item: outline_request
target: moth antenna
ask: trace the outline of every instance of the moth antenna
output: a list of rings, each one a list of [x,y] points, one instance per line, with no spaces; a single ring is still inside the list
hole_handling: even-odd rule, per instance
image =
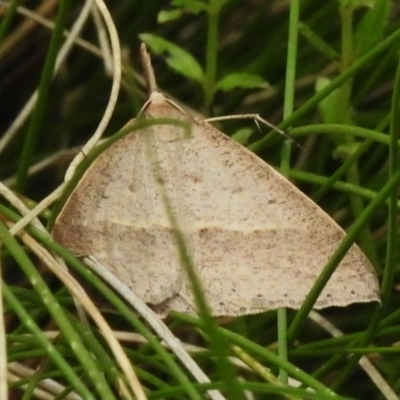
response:
[[[158,91],[157,85],[153,68],[151,62],[150,56],[144,43],[142,43],[140,48],[141,52],[142,63],[143,65],[145,77],[146,80],[148,85],[149,93],[150,94]]]

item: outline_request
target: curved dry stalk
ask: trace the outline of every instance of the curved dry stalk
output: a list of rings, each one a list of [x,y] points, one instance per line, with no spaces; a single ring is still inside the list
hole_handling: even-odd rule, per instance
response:
[[[100,47],[101,53],[102,58],[106,72],[108,75],[112,76],[113,70],[114,69],[113,64],[112,50],[111,50],[109,41],[107,37],[107,30],[104,24],[104,22],[101,18],[98,7],[93,7],[92,10],[93,20],[96,27],[96,31]]]
[[[65,181],[69,181],[72,177],[77,167],[83,160],[86,154],[88,154],[96,145],[104,131],[111,117],[116,104],[120,86],[121,78],[121,51],[117,31],[111,16],[103,0],[95,0],[97,6],[102,16],[108,30],[113,60],[113,77],[109,100],[100,123],[92,136],[83,147],[82,151],[74,158],[67,171],[65,177]]]

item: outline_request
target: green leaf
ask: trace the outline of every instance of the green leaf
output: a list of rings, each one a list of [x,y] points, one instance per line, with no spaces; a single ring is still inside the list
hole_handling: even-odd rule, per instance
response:
[[[318,108],[322,122],[326,124],[333,124],[342,123],[342,119],[340,113],[343,107],[342,106],[342,88],[338,88],[333,91],[318,104]],[[331,83],[331,80],[325,77],[319,77],[316,82],[315,90],[318,92],[322,90]],[[335,144],[339,145],[347,142],[346,135],[344,134],[329,134],[330,137]]]
[[[233,73],[226,76],[219,81],[216,86],[217,90],[228,91],[238,88],[246,89],[265,88],[269,87],[269,84],[260,76],[255,74],[243,73]]]
[[[169,8],[162,10],[158,13],[157,19],[158,23],[165,23],[177,20],[185,13],[195,14],[196,15],[204,11],[208,11],[208,6],[205,2],[198,0],[177,0],[170,2],[174,8]]]
[[[170,10],[161,10],[158,14],[157,18],[157,22],[161,24],[164,23],[170,22],[178,19],[183,15],[183,11],[179,9],[174,9]]]
[[[340,89],[335,89],[331,94],[326,97],[319,103],[318,108],[320,112],[321,119],[323,123],[330,124],[339,123],[340,117],[338,114],[339,107],[339,103],[341,99],[340,94]],[[323,77],[319,77],[316,82],[316,86],[315,88],[316,92],[320,91],[330,84],[331,80],[327,78]]]
[[[171,68],[178,73],[188,78],[201,83],[204,78],[204,73],[200,65],[192,55],[185,50],[171,42],[168,41],[156,35],[144,33],[139,35],[139,38],[156,54],[166,56],[166,61]]]
[[[375,5],[375,6],[367,11],[358,25],[355,34],[354,42],[356,47],[356,52],[358,56],[361,56],[367,52],[376,44],[380,41],[384,34],[388,23],[391,4],[391,0],[380,0]]]
[[[341,92],[340,87],[332,92],[326,97],[318,104],[318,108],[322,122],[327,124],[331,124],[340,123],[341,119],[339,114],[341,107],[340,108],[341,96]],[[331,80],[325,77],[321,77],[317,79],[315,88],[316,92],[320,91],[330,84]],[[339,135],[329,135],[331,138],[337,145],[345,142],[344,137]]]

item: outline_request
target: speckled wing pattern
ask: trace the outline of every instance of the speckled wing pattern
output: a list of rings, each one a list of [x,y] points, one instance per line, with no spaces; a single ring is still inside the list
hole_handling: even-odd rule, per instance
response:
[[[156,306],[163,303],[163,313],[173,310],[195,314],[196,310],[189,283],[181,264],[174,233],[163,195],[167,197],[174,215],[183,234],[213,314],[219,316],[250,314],[283,307],[299,308],[320,273],[344,236],[344,232],[330,217],[286,179],[258,157],[203,120],[193,118],[172,105],[161,94],[154,92],[142,115],[147,118],[171,118],[187,122],[190,127],[189,132],[175,124],[157,124],[140,129],[123,137],[104,151],[87,170],[59,215],[53,230],[53,237],[77,255],[94,256],[146,302]],[[357,246],[353,245],[340,264],[315,304],[316,309],[332,306],[343,306],[356,302],[379,301],[377,278],[368,260]]]

